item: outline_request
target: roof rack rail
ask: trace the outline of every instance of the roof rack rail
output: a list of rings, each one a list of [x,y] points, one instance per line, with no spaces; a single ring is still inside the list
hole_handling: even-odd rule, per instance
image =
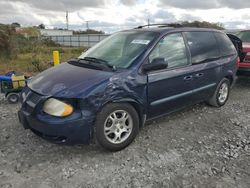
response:
[[[141,29],[147,27],[155,26],[162,27],[183,27],[183,25],[181,24],[176,23],[166,24],[162,23],[164,24],[151,24],[139,26],[134,29]]]

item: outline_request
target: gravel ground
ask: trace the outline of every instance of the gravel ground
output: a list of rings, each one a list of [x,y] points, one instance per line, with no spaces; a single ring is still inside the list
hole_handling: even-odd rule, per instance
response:
[[[240,76],[232,92],[228,103],[222,108],[212,108],[203,103],[159,119],[146,125],[141,131],[134,143],[122,151],[114,153],[107,152],[96,145],[66,146],[51,144],[39,138],[28,130],[24,130],[18,122],[16,114],[19,105],[10,105],[0,96],[0,188],[18,187],[22,188],[37,187],[35,188],[58,187],[127,187],[217,187],[250,187],[250,76]]]

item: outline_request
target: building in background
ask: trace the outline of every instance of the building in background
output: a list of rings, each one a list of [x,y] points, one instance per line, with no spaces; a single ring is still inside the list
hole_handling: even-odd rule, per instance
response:
[[[40,29],[40,32],[41,36],[51,37],[54,36],[72,36],[73,34],[73,30],[67,30],[51,29]]]

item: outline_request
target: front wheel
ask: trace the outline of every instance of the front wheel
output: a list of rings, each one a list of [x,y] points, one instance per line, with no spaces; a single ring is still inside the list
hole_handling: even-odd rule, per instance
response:
[[[19,94],[17,93],[9,93],[8,95],[7,93],[6,99],[7,97],[7,101],[11,104],[15,104],[18,103],[19,99]]]
[[[219,83],[215,92],[211,99],[208,102],[209,104],[216,107],[220,107],[224,105],[227,101],[229,97],[230,89],[230,81],[228,79],[224,78],[225,79],[222,79],[220,83]]]
[[[139,119],[138,115],[136,111],[131,105],[122,103],[123,104],[110,104],[104,107],[101,112],[97,115],[96,126],[96,139],[99,144],[106,149],[112,151],[117,151],[121,150],[129,145],[135,138],[139,131]]]

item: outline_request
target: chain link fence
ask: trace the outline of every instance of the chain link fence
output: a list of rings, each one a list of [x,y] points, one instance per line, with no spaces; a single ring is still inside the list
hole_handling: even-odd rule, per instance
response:
[[[47,36],[43,38],[47,38],[63,46],[72,47],[91,47],[98,43],[102,40],[109,36],[110,35],[104,34],[84,34],[80,35],[64,36]]]

